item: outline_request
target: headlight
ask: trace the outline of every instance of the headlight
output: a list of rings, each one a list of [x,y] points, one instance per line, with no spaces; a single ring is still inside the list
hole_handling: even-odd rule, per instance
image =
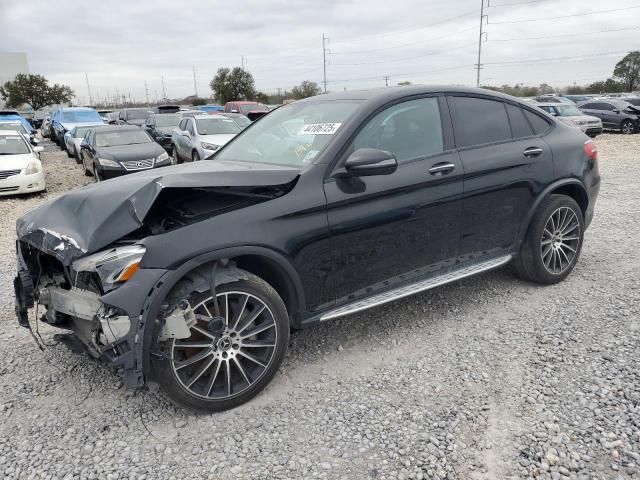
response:
[[[217,150],[219,147],[219,145],[212,144],[203,142],[201,145],[203,149],[210,150]]]
[[[158,156],[155,161],[156,165],[158,163],[161,163],[169,160],[169,156],[167,152],[164,152]]]
[[[113,160],[101,158],[98,158],[98,162],[101,166],[114,167],[120,167],[120,164],[117,162]]]
[[[96,272],[100,278],[105,292],[111,290],[116,287],[118,283],[125,282],[134,276],[139,267],[139,264],[145,252],[145,247],[138,245],[132,245],[112,249],[96,253],[80,259],[73,262],[72,267],[75,272]]]
[[[30,175],[35,174],[40,172],[40,162],[34,160],[30,162],[25,170],[25,175]]]

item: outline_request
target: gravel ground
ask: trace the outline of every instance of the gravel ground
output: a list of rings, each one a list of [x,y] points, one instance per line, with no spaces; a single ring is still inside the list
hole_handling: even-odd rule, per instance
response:
[[[18,215],[65,190],[87,183],[78,166],[59,152],[43,153],[49,189],[48,195],[0,200],[0,246],[8,259],[0,269],[3,291],[0,313],[0,478],[155,478],[266,479],[278,478],[381,479],[640,479],[640,258],[637,247],[640,234],[640,136],[603,135],[597,138],[603,184],[593,224],[587,233],[581,259],[573,274],[559,286],[542,287],[519,281],[506,268],[294,334],[283,367],[267,390],[243,407],[216,415],[193,415],[172,406],[154,389],[137,392],[124,390],[111,370],[54,342],[55,329],[42,325],[39,332],[50,346],[42,353],[14,319],[10,283],[13,272],[14,222]]]

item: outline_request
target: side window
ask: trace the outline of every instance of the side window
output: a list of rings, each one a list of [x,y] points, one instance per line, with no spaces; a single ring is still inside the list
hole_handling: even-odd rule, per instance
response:
[[[587,103],[580,105],[579,108],[584,109],[595,109],[593,103]]]
[[[191,119],[187,121],[187,128],[188,132],[192,135],[195,135],[194,122],[196,121],[193,119]]]
[[[524,110],[525,115],[530,124],[534,131],[535,135],[540,135],[547,131],[549,127],[549,123],[544,119],[538,115],[535,114],[527,110]]]
[[[612,104],[606,103],[602,103],[600,108],[598,109],[609,111],[613,111],[615,108],[616,107]]]
[[[454,128],[454,134],[457,147],[467,147],[502,141],[511,140],[511,131],[504,103],[498,101],[472,97],[449,97]]]
[[[178,127],[181,131],[184,131],[185,129],[186,123],[186,119],[181,119],[183,120],[180,120]]]
[[[125,113],[124,111],[120,111],[119,115],[119,119],[122,120],[126,119],[125,118]]]
[[[443,151],[443,139],[438,98],[432,97],[408,101],[387,108],[372,118],[358,134],[354,140],[352,146],[353,150],[361,148],[374,148],[388,151],[394,154],[398,162],[408,161]]]
[[[528,137],[533,135],[533,131],[531,127],[524,116],[522,110],[518,107],[510,104],[506,104],[507,112],[512,132],[512,137],[515,139],[521,138]]]

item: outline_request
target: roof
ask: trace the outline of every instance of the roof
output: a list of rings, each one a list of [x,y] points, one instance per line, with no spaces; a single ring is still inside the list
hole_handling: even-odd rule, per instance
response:
[[[300,102],[306,102],[322,100],[362,100],[367,101],[372,100],[385,101],[391,101],[413,95],[436,93],[471,93],[513,100],[517,98],[515,97],[486,89],[455,86],[444,86],[412,85],[408,86],[382,87],[373,89],[348,91],[324,94],[297,101]]]
[[[89,110],[92,111],[96,109],[89,107],[64,107],[60,109],[63,111],[85,111]]]
[[[140,127],[136,125],[130,125],[124,124],[126,125],[96,125],[92,127],[95,129],[101,131],[119,131],[134,130],[141,131]]]
[[[7,135],[21,136],[22,138],[22,134],[20,132],[13,130],[0,130],[0,136],[9,136]]]

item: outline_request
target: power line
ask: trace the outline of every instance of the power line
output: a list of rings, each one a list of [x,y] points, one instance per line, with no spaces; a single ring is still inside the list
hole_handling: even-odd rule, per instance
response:
[[[375,48],[371,49],[361,50],[357,50],[342,52],[331,52],[331,55],[349,55],[359,53],[364,53],[385,50],[389,50],[393,49],[402,48],[419,44],[423,44],[428,43],[446,38],[453,36],[457,36],[461,33],[473,30],[475,30],[476,26],[465,29],[456,31],[449,34],[431,38],[426,40],[413,42],[395,46]]]
[[[454,20],[468,16],[477,14],[477,9],[472,11],[468,11],[462,14],[435,22],[418,28],[414,28],[405,30],[399,30],[381,34],[375,34],[355,37],[351,37],[341,41],[335,42],[339,44],[344,43],[349,43],[353,40],[366,38],[368,39],[388,36],[428,29],[434,26],[449,22]]]
[[[542,40],[552,38],[560,38],[580,36],[591,35],[606,33],[626,31],[633,30],[640,30],[640,27],[631,27],[627,28],[607,30],[603,30],[591,32],[585,32],[569,34],[551,35],[540,37],[525,37],[505,39],[494,39],[488,40],[492,43],[495,42],[510,42],[514,41],[537,40]]]
[[[489,0],[489,2],[487,6],[490,8],[496,8],[503,7],[520,5],[527,4],[538,4],[549,0],[523,0],[525,1],[520,1],[516,2],[500,4],[491,4]]]
[[[493,22],[489,23],[492,25],[507,24],[524,23],[541,21],[548,20],[553,20],[583,16],[586,16],[599,14],[606,13],[636,9],[640,8],[640,5],[606,10],[604,10],[587,12],[567,15],[541,18],[520,20],[511,21]]]
[[[440,72],[444,71],[464,69],[469,68],[469,63],[464,65],[450,67],[439,69],[433,69],[428,71],[416,72],[410,72],[394,73],[387,75],[390,77],[405,77],[411,75],[423,75],[427,74]],[[329,83],[342,83],[355,81],[370,80],[379,80],[380,76],[379,76],[350,78],[351,79],[333,80],[327,82]]]
[[[578,56],[570,56],[556,57],[542,58],[526,60],[522,60],[499,62],[490,62],[484,64],[486,65],[510,65],[517,64],[538,63],[542,62],[565,61],[574,61],[587,59],[595,57],[603,57],[607,56],[625,54],[629,52],[625,51],[616,51],[614,52],[605,52],[598,54],[593,54]]]
[[[424,54],[406,57],[397,58],[389,60],[376,61],[372,62],[348,63],[332,63],[331,66],[357,66],[366,65],[383,64],[414,59],[417,58],[421,58],[430,56],[434,56],[462,49],[463,48],[468,48],[469,45],[465,45],[449,49],[443,50],[436,52],[431,52]]]

